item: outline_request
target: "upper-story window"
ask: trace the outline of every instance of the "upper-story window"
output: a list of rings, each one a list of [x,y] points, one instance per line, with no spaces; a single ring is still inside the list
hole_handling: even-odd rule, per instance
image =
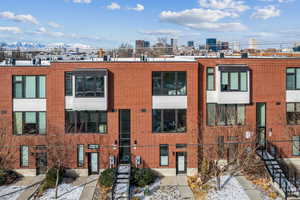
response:
[[[46,113],[44,112],[14,112],[13,122],[14,126],[14,134],[18,135],[33,134],[45,134],[46,132]]]
[[[13,76],[13,97],[16,98],[45,98],[46,96],[46,77],[44,76]]]
[[[247,87],[248,77],[247,72],[233,72],[221,71],[221,91],[236,91],[247,92],[248,88]]]
[[[207,89],[208,91],[212,91],[215,90],[215,71],[213,67],[208,67],[207,70]]]
[[[300,103],[287,103],[287,110],[286,114],[287,124],[292,125],[300,125]]]
[[[152,74],[152,78],[153,96],[185,96],[187,95],[187,91],[186,87],[187,83],[186,72],[153,72]]]
[[[163,132],[170,133],[179,133],[186,132],[186,109],[153,109],[152,114],[152,124],[153,132],[158,133],[165,133]]]
[[[75,96],[78,97],[104,97],[104,76],[99,75],[96,73],[94,74],[79,74],[75,76]]]
[[[245,105],[229,104],[207,104],[207,125],[210,126],[225,126],[244,125],[245,123]]]
[[[286,89],[289,90],[300,90],[300,68],[287,68],[286,71]]]
[[[72,96],[73,94],[73,83],[72,72],[65,72],[65,96]]]
[[[107,112],[101,111],[66,111],[65,114],[65,131],[68,133],[106,133],[107,131]]]

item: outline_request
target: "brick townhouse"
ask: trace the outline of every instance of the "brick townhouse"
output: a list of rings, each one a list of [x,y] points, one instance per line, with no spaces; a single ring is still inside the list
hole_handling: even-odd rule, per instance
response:
[[[200,58],[195,60],[179,59],[164,61],[151,61],[145,62],[120,60],[112,62],[94,61],[63,61],[43,62],[37,66],[29,62],[18,62],[13,65],[3,63],[0,67],[0,108],[1,128],[10,135],[7,145],[14,147],[14,169],[25,175],[34,175],[44,173],[50,160],[47,149],[51,146],[64,146],[67,152],[67,167],[80,175],[93,174],[118,163],[131,163],[139,167],[150,167],[165,175],[173,175],[183,173],[190,175],[197,172],[199,159],[212,152],[201,153],[196,143],[211,144],[218,143],[218,147],[230,157],[235,151],[237,141],[247,141],[254,137],[258,145],[265,146],[268,141],[282,141],[275,144],[287,161],[297,164],[300,160],[300,136],[298,128],[300,124],[300,59],[276,58]],[[225,143],[230,143],[229,148],[223,149]]]

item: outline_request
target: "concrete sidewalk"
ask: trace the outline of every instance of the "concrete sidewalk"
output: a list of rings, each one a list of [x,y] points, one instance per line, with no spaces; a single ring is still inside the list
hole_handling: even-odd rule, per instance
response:
[[[188,185],[187,178],[187,176],[185,175],[179,175],[177,176],[173,176],[163,177],[161,180],[161,186],[177,186],[181,196],[183,199],[187,199],[194,200],[194,196],[192,191],[191,190]]]
[[[25,177],[23,178],[19,181],[14,184],[16,186],[23,186],[27,189],[24,189],[24,190],[17,199],[18,200],[27,200],[34,195],[34,194],[38,188],[45,177],[44,175],[39,175],[41,176],[29,177]]]
[[[236,180],[238,181],[245,191],[250,200],[258,200],[263,199],[264,195],[263,196],[262,192],[255,188],[255,185],[248,180],[243,176],[241,175],[237,175],[239,176],[235,176]]]
[[[99,175],[91,175],[93,176],[83,177],[79,177],[78,180],[77,179],[75,183],[74,181],[74,185],[84,185],[84,188],[81,194],[80,199],[81,200],[92,200],[93,198],[96,187],[99,177]]]

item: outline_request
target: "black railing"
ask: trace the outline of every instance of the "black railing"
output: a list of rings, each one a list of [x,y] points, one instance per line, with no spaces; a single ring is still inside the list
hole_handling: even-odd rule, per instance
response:
[[[281,155],[280,150],[278,150],[277,146],[269,142],[267,142],[265,147],[264,148],[260,148],[258,149],[258,153],[261,157],[265,164],[266,168],[268,171],[272,179],[272,181],[277,183],[284,193],[285,194],[285,198],[292,197],[299,197],[300,191],[300,180],[298,180],[298,174],[295,168],[293,168],[289,166],[282,160],[282,156]]]

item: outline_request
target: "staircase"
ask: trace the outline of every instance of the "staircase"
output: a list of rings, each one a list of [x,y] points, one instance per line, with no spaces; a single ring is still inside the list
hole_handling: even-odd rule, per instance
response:
[[[269,173],[272,178],[273,182],[277,183],[280,188],[283,192],[285,196],[286,199],[290,197],[300,197],[300,186],[299,181],[296,176],[293,177],[288,175],[292,174],[288,171],[288,167],[283,165],[279,160],[277,155],[277,151],[274,151],[275,147],[274,145],[273,151],[270,151],[266,149],[261,149],[257,150],[257,153],[261,158],[264,162],[267,169]]]
[[[131,172],[131,168],[130,164],[120,164],[118,167],[117,171],[116,178],[113,188],[112,197],[113,200],[129,200],[130,198],[130,182]]]

